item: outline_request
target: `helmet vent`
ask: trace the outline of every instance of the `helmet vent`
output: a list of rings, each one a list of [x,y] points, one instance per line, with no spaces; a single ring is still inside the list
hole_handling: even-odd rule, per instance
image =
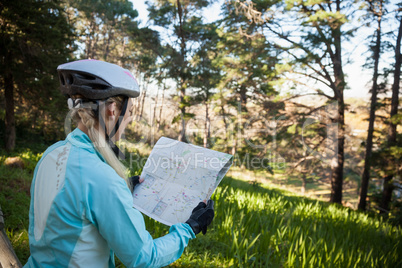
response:
[[[60,83],[64,86],[65,84],[64,76],[61,74],[59,74]]]
[[[82,73],[78,73],[74,75],[78,76],[76,77],[84,80],[96,80],[96,77],[89,75],[87,75]]]
[[[110,86],[109,85],[96,83],[97,84],[89,84],[87,85],[93,89],[100,90],[104,90],[110,88]]]
[[[71,74],[67,74],[65,78],[65,80],[68,85],[72,85],[74,81],[73,76]]]

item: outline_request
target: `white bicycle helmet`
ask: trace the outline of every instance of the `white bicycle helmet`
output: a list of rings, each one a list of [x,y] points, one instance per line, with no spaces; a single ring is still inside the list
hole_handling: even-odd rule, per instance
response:
[[[106,140],[116,155],[124,160],[124,155],[116,145],[111,140],[119,128],[122,120],[126,112],[129,98],[139,97],[140,91],[137,81],[129,71],[117,65],[102,61],[94,60],[80,60],[63,64],[58,66],[57,70],[59,74],[60,86],[61,92],[69,97],[68,102],[70,109],[80,107],[81,104],[89,103],[93,104],[92,108],[99,120],[99,122],[104,130]],[[98,113],[100,101],[105,100],[114,96],[123,96],[124,100],[119,118],[116,123],[114,128],[108,133],[104,120]],[[86,99],[80,99],[72,100],[71,97],[75,95],[81,95]]]
[[[81,60],[63,64],[58,66],[57,70],[59,74],[61,92],[70,97],[77,94],[81,95],[90,100],[97,100],[106,99],[110,97],[120,95],[133,98],[138,97],[140,93],[140,89],[136,80],[130,72],[130,71],[114,64],[102,61],[94,60]]]

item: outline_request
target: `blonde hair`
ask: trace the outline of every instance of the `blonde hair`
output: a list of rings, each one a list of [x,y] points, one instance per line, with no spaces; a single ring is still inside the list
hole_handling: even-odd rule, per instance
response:
[[[127,181],[127,170],[126,168],[117,157],[110,147],[105,138],[98,130],[99,122],[94,112],[91,108],[75,108],[72,113],[72,117],[77,123],[81,121],[85,126],[88,130],[88,135],[93,144],[95,148],[102,156],[106,161],[116,172],[120,176]],[[112,103],[116,103],[117,108],[121,110],[123,99],[122,97],[111,97],[105,101],[105,106],[106,106]],[[73,96],[73,98],[79,98],[82,96]],[[99,107],[99,113],[101,113],[101,107]]]

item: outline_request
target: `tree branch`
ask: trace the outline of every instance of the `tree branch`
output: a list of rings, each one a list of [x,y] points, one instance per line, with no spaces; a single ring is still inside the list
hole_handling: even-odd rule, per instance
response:
[[[330,85],[326,83],[326,82],[322,80],[317,77],[316,77],[311,74],[304,73],[295,71],[291,72],[299,75],[302,75],[310,78],[322,83],[328,87],[330,87]],[[307,84],[300,82],[299,83],[304,85],[310,88],[312,88],[312,87],[307,85]]]

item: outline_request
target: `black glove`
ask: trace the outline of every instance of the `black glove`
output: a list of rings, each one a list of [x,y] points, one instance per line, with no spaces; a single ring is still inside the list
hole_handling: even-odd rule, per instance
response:
[[[185,222],[190,225],[194,233],[197,234],[201,231],[205,235],[207,231],[207,227],[212,221],[214,217],[214,203],[212,200],[208,200],[208,203],[201,202],[193,209],[192,214],[188,220]]]
[[[139,183],[140,177],[141,176],[133,176],[129,178],[129,187],[131,192],[133,192],[135,188],[140,182]]]

